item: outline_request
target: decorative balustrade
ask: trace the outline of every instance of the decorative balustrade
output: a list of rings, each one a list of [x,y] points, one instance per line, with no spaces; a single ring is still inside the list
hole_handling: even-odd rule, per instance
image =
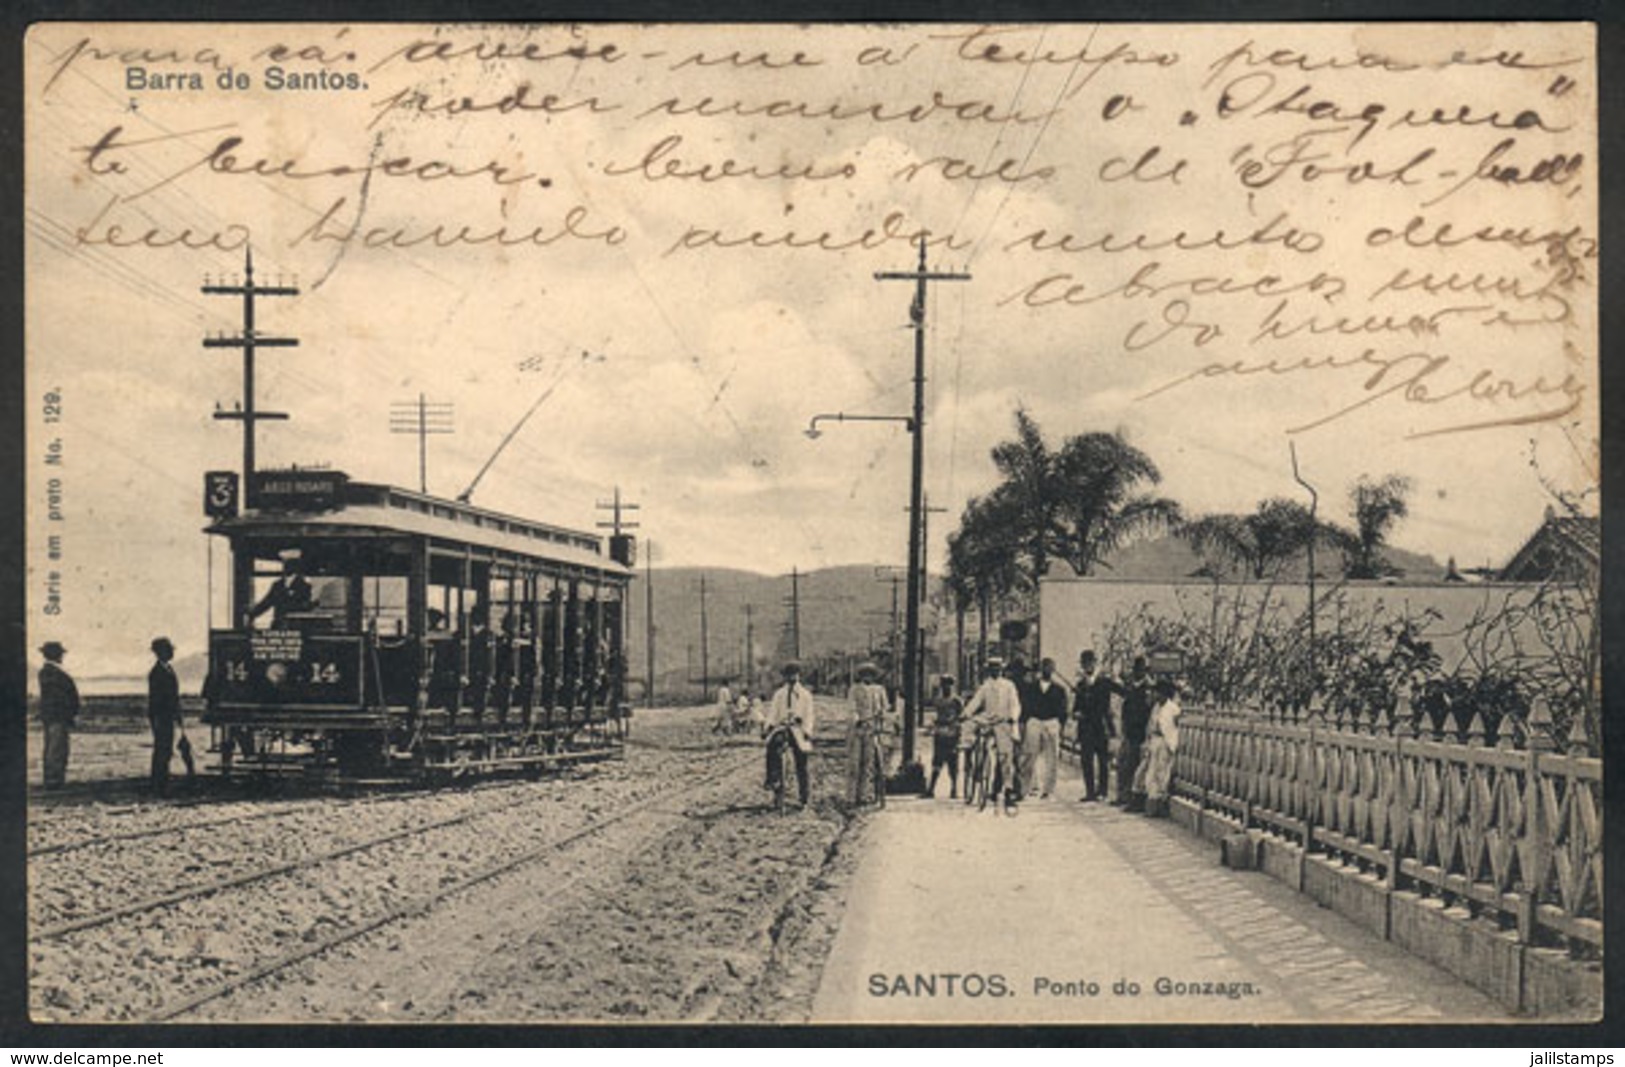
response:
[[[1176,757],[1174,793],[1199,807],[1382,877],[1389,889],[1407,889],[1458,904],[1515,932],[1523,945],[1565,946],[1576,955],[1599,955],[1602,947],[1603,849],[1602,763],[1583,754],[1586,740],[1579,728],[1561,743],[1552,738],[1550,718],[1542,705],[1533,710],[1520,748],[1503,729],[1492,746],[1478,717],[1448,733],[1416,717],[1403,699],[1397,715],[1347,720],[1316,707],[1298,716],[1277,711],[1187,710],[1180,718],[1180,747]]]

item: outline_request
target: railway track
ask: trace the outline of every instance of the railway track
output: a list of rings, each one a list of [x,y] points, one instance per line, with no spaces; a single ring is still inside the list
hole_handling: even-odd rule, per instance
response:
[[[123,886],[106,881],[69,896],[76,906],[58,909],[48,896],[34,902],[36,927],[30,941],[51,941],[82,930],[302,871],[335,860],[505,812],[530,803],[545,805],[559,798],[557,790],[538,791],[535,781],[487,782],[461,791],[422,791],[410,796],[366,797],[344,802],[347,812],[335,812],[332,806],[286,805],[269,812],[251,811],[212,820],[194,820],[180,827],[166,826],[134,829],[31,854],[31,878],[60,889],[82,880],[77,857],[99,843],[114,849],[112,857],[97,857],[103,865],[117,865],[117,849],[124,844],[196,831],[216,834],[230,826],[270,822],[279,817],[305,822],[276,832],[276,825],[257,834],[262,849],[279,848],[323,832],[314,820],[330,823],[334,817],[355,816],[358,808],[376,808],[390,803],[423,799],[456,803],[473,794],[516,792],[507,802],[482,804],[444,816],[391,827],[388,831],[249,870],[235,870],[196,884],[172,886],[168,892],[134,901],[123,899]],[[657,754],[669,757],[646,768],[644,775],[665,777],[672,761],[687,763],[689,746],[680,744],[656,748]],[[240,866],[241,860],[258,850],[249,844],[226,852],[216,865]],[[72,863],[62,875],[52,875],[51,864]],[[571,782],[595,782],[594,775],[567,778]],[[109,887],[117,896],[109,899]]]
[[[416,836],[505,812],[536,798],[522,795],[505,803],[399,829],[392,832],[244,874],[236,875],[130,903],[114,909],[44,927],[33,934],[32,941],[47,941],[137,915],[166,908],[235,888],[251,885]]]
[[[224,816],[189,821],[178,825],[154,827],[96,835],[34,848],[28,851],[28,861],[119,843],[261,821],[306,810],[311,801],[302,800],[271,807],[257,805],[251,810]],[[327,810],[400,802],[434,791],[425,787],[412,787],[378,795],[341,799],[322,798]],[[461,791],[468,793],[519,787],[529,783],[510,780],[480,783],[466,787]],[[171,810],[217,804],[218,800],[199,799],[167,805]]]
[[[244,973],[222,980],[178,1001],[165,1004],[151,1017],[158,1022],[172,1021],[200,1007],[393,924],[425,914],[449,898],[562,851],[635,816],[671,805],[675,799],[668,790],[658,789],[580,827],[513,856],[489,863],[461,878],[293,950],[254,965]],[[732,760],[685,787],[684,793],[698,793],[755,764],[759,756],[753,751],[747,756]],[[577,875],[551,883],[554,891],[571,884],[583,876]]]
[[[27,854],[28,861],[122,843],[206,829],[216,829],[266,820],[301,811],[315,798],[303,798],[269,807],[250,798],[224,800],[216,796],[183,798],[160,804],[166,810],[177,810],[235,802],[256,804],[252,810],[178,824],[91,835],[32,847]],[[324,796],[319,798],[329,811],[337,807],[393,803],[429,794],[446,792],[445,786],[391,783],[386,791],[352,798]],[[645,739],[627,742],[629,746],[656,752],[687,753],[711,751],[715,744],[671,743]],[[462,794],[521,787],[529,783],[523,779],[505,778],[474,783],[460,788]],[[79,792],[94,794],[99,783],[105,791],[109,781],[82,783]],[[572,766],[562,765],[556,770],[569,771]],[[66,792],[45,795],[65,796]]]
[[[29,941],[32,1002],[42,1017],[118,1020],[155,1019],[166,994],[213,1000],[198,985],[222,976],[238,987],[433,907],[446,897],[563,850],[572,858],[549,873],[594,865],[574,845],[639,814],[663,820],[691,794],[759,760],[759,751],[693,745],[692,731],[680,721],[665,743],[644,739],[637,760],[605,771],[548,781],[487,781],[462,789],[394,793],[319,804],[285,804],[161,827],[123,822],[117,832],[42,846],[29,858],[33,921]],[[162,885],[164,891],[136,900],[127,899],[130,884]],[[155,846],[174,864],[156,879],[149,865]],[[151,845],[155,837],[188,832],[197,843]],[[182,886],[178,880],[201,869],[208,880]],[[472,806],[461,806],[468,793],[483,793]],[[710,750],[711,759],[695,760],[696,748]],[[143,817],[165,814],[162,808],[135,813]]]

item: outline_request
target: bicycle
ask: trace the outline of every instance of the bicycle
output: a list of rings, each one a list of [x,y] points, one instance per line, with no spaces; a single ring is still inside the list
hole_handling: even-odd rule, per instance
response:
[[[975,804],[979,810],[984,810],[993,791],[997,762],[993,750],[993,733],[990,727],[977,726],[971,748],[967,751],[964,771],[965,801],[967,805]]]
[[[768,751],[772,753],[776,744],[777,772],[773,789],[773,805],[776,813],[783,813],[787,805],[787,794],[791,777],[795,774],[795,764],[791,750],[794,744],[794,739],[789,727],[781,724],[770,728],[764,736]]]

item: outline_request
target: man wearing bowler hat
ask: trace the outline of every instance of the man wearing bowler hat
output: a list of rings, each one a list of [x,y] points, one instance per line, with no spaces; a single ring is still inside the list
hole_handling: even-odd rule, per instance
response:
[[[64,785],[69,754],[69,732],[80,709],[80,699],[76,685],[61,664],[67,649],[58,641],[48,641],[39,648],[45,662],[38,675],[40,693],[39,712],[44,734],[43,781],[45,789],[58,789]]]
[[[166,796],[168,792],[169,769],[174,747],[175,728],[181,719],[181,709],[178,680],[172,666],[174,647],[167,637],[158,637],[152,641],[150,647],[157,660],[149,673],[148,715],[153,734],[150,785],[155,796]]]

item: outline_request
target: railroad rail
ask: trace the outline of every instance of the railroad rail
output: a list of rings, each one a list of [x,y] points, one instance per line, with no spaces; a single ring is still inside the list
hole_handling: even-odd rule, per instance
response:
[[[451,897],[558,852],[641,813],[672,801],[668,791],[656,791],[584,826],[507,859],[492,863],[468,876],[392,908],[380,914],[257,965],[242,974],[214,984],[186,998],[160,1008],[153,1018],[157,1022],[171,1021],[213,1001],[392,924],[425,914]],[[688,786],[689,793],[699,791],[758,762],[759,754],[753,751],[747,757],[732,761]],[[583,876],[578,874],[560,884],[569,884]]]

